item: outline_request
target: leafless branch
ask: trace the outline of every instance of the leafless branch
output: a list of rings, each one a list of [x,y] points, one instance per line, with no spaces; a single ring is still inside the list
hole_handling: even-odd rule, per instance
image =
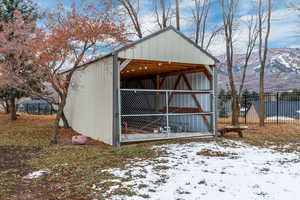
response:
[[[119,0],[119,1],[121,4],[126,10],[128,16],[129,16],[132,23],[135,29],[136,33],[139,38],[142,38],[143,36],[141,28],[141,25],[139,16],[140,4],[140,0],[135,0],[137,1],[131,0]],[[136,6],[132,5],[135,3]]]

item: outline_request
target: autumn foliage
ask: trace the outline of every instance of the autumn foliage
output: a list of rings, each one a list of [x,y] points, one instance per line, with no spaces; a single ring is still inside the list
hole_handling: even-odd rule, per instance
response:
[[[36,28],[34,21],[25,22],[16,12],[16,18],[13,22],[2,24],[4,30],[0,34],[0,41],[2,45],[0,47],[0,55],[5,58],[0,65],[0,71],[6,78],[6,80],[17,87],[21,85],[27,91],[38,96],[47,95],[43,91],[49,83],[56,92],[59,98],[59,104],[57,114],[55,121],[55,128],[50,142],[57,143],[57,135],[59,131],[59,123],[61,118],[67,126],[67,121],[64,117],[63,110],[65,106],[69,87],[72,75],[83,63],[87,62],[95,56],[101,54],[103,49],[113,44],[127,43],[127,36],[125,27],[121,20],[120,16],[116,15],[108,4],[97,6],[83,2],[79,5],[73,4],[71,9],[66,9],[60,4],[55,12],[45,14],[46,18],[45,28],[42,30]],[[41,88],[40,92],[36,88]],[[67,70],[67,73],[61,73]]]

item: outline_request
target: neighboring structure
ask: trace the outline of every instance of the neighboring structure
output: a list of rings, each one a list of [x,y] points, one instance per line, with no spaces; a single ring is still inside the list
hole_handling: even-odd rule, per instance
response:
[[[26,100],[20,102],[22,103],[17,104],[17,112],[22,112],[30,114],[39,115],[50,115],[55,113],[54,108],[54,104],[51,104],[51,103],[41,99],[28,99]]]
[[[79,133],[118,147],[121,143],[128,142],[190,137],[212,136],[216,134],[216,105],[215,101],[216,81],[216,74],[215,65],[217,60],[171,26],[164,29],[84,65],[73,74],[66,106],[64,111],[71,127]]]
[[[300,119],[300,102],[298,101],[266,101],[265,104],[265,119],[268,120],[293,120]],[[259,120],[259,101],[254,101],[256,102],[252,102],[252,103],[248,110],[246,115],[247,119],[252,120]]]

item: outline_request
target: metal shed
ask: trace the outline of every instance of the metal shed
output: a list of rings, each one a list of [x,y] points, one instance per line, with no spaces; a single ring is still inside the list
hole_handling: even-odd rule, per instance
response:
[[[130,142],[191,137],[212,136],[216,134],[216,105],[215,101],[216,85],[216,74],[215,65],[217,60],[171,26],[133,43],[86,64],[76,71],[72,78],[66,106],[64,111],[71,127],[76,131],[82,134],[118,147],[121,143]]]

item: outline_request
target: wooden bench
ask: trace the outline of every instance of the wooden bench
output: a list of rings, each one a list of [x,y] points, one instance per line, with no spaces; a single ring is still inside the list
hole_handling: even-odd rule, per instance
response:
[[[242,138],[243,136],[243,131],[248,129],[248,126],[225,126],[225,127],[218,130],[219,133],[220,131],[221,137],[224,137],[226,133],[231,132],[237,132],[240,137]]]

